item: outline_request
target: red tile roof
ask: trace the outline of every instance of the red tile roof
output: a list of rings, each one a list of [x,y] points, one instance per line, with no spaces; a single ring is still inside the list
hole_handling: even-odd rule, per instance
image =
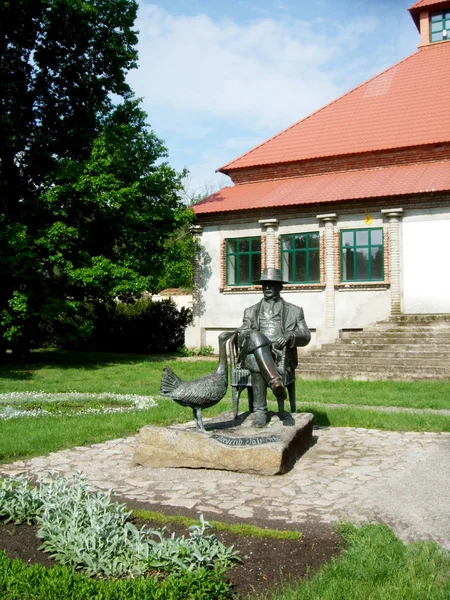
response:
[[[420,19],[420,13],[423,11],[430,11],[428,12],[438,11],[448,7],[450,4],[449,0],[420,0],[417,2],[408,9],[415,23],[418,30],[420,31],[419,21]]]
[[[196,215],[227,212],[241,210],[269,208],[364,199],[444,191],[450,189],[450,162],[445,161],[356,171],[352,171],[280,180],[275,180],[239,185],[222,189],[193,207]]]
[[[450,101],[446,86],[446,77],[450,70],[450,41],[430,45],[425,47],[265,142],[218,170],[227,172],[240,168],[354,153],[360,153],[450,141]]]
[[[448,3],[448,0],[420,0],[408,8],[409,11],[416,9],[422,8],[426,8],[431,7],[437,5],[435,6],[446,4]]]

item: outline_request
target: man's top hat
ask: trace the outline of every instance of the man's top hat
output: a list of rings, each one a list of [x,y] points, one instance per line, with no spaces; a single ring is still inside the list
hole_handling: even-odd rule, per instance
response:
[[[290,283],[282,280],[281,273],[280,269],[272,268],[265,268],[259,280],[253,282],[253,284],[262,284],[266,282],[276,282],[281,284],[285,284]]]

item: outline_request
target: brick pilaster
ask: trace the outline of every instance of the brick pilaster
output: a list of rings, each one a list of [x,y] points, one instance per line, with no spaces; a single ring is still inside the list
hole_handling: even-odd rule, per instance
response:
[[[401,259],[400,236],[400,222],[403,215],[403,208],[385,209],[381,211],[389,220],[388,230],[389,232],[389,272],[391,296],[391,315],[397,315],[401,313]]]
[[[265,267],[261,268],[276,268],[276,240],[275,229],[278,224],[278,220],[273,218],[270,219],[263,219],[259,220],[261,227],[266,229],[265,242]]]
[[[325,281],[325,327],[331,329],[335,327],[335,276],[336,266],[335,262],[336,258],[335,243],[335,223],[338,216],[334,213],[317,215],[318,219],[324,223],[324,245],[325,249],[324,253]]]

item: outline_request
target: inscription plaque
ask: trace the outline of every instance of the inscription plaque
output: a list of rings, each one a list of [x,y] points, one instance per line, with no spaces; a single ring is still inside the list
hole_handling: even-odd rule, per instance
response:
[[[210,437],[218,442],[228,446],[254,446],[263,444],[280,442],[281,440],[280,436],[272,435],[267,436],[247,437],[234,438],[221,435],[215,434]]]

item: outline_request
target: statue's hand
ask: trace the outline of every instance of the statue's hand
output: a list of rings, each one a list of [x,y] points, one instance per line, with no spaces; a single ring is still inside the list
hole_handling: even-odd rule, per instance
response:
[[[292,332],[288,332],[279,337],[274,343],[273,346],[278,349],[282,349],[285,348],[288,343],[293,341],[293,340],[295,336]]]
[[[287,342],[287,341],[284,336],[280,336],[273,344],[274,348],[278,349],[282,349],[286,346]]]

